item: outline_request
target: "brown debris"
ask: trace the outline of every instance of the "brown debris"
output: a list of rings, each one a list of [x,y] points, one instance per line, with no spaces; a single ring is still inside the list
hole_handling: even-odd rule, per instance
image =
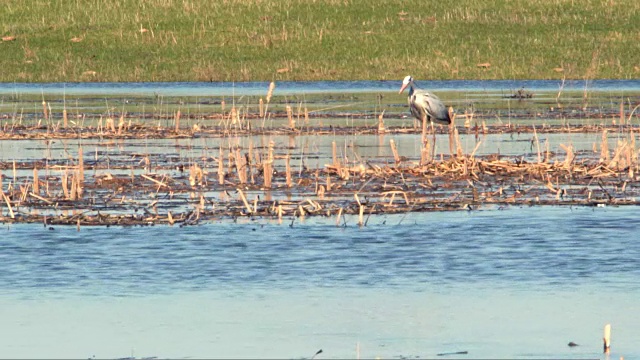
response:
[[[623,111],[616,113],[617,125],[546,125],[539,127],[510,124],[487,124],[475,114],[452,114],[452,119],[465,118],[464,125],[415,129],[391,125],[392,121],[383,122],[384,111],[379,113],[377,123],[366,127],[309,126],[309,111],[300,105],[295,119],[291,105],[280,112],[271,112],[268,108],[276,84],[272,83],[258,115],[233,107],[230,112],[209,115],[214,121],[191,126],[189,113],[170,112],[156,123],[142,121],[132,123],[131,114],[100,114],[99,127],[84,126],[85,115],[52,114],[47,102],[42,109],[49,123],[65,120],[63,126],[13,124],[0,131],[0,139],[98,139],[115,142],[119,139],[173,139],[203,137],[221,140],[201,156],[188,158],[178,165],[159,154],[134,154],[126,161],[114,159],[108,164],[98,162],[98,148],[95,158],[78,146],[76,159],[71,156],[65,165],[51,165],[40,159],[0,162],[0,168],[14,174],[4,177],[7,184],[1,190],[0,222],[42,222],[76,226],[78,230],[84,225],[119,225],[178,224],[182,226],[215,219],[246,217],[259,217],[281,221],[286,217],[336,216],[336,225],[346,224],[348,214],[362,227],[370,215],[414,212],[467,210],[505,206],[558,205],[574,206],[640,205],[640,181],[637,177],[639,166],[633,121],[624,121]],[[412,134],[417,138],[424,136],[418,154],[401,154],[397,142],[389,138],[390,157],[361,160],[352,150],[332,142],[329,164],[312,167],[302,158],[299,171],[293,149],[297,135],[331,136],[378,133],[387,135]],[[508,157],[497,154],[477,155],[485,134],[503,134],[533,133],[532,154]],[[602,138],[592,151],[578,151],[570,144],[562,144],[560,153],[550,152],[548,143],[540,144],[539,133],[580,133],[602,133]],[[243,148],[230,140],[242,136],[263,137],[260,145]],[[475,148],[469,155],[462,151],[459,133],[475,135]],[[282,119],[281,126],[265,128],[254,125],[266,117]],[[287,145],[275,143],[270,136],[288,134],[293,140]],[[449,134],[449,145],[435,146],[435,134]],[[618,142],[610,148],[607,134],[620,133]],[[380,135],[380,146],[387,146],[384,137]]]

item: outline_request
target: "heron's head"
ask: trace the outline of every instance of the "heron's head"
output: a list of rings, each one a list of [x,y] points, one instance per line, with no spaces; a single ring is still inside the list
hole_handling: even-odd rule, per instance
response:
[[[403,80],[401,88],[399,92],[400,93],[401,93],[413,82],[413,78],[409,75],[403,79]]]

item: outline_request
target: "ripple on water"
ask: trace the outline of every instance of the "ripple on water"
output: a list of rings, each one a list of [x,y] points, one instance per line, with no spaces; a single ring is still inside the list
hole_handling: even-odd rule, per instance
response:
[[[13,289],[28,288],[53,289],[60,288],[70,291],[101,293],[119,292],[152,293],[156,291],[187,288],[213,289],[219,286],[281,287],[346,286],[405,286],[409,284],[428,284],[450,285],[477,282],[507,287],[525,287],[529,284],[553,284],[564,281],[577,283],[607,280],[612,285],[628,286],[632,276],[640,275],[636,260],[640,254],[640,243],[631,240],[640,227],[633,219],[635,209],[623,208],[602,210],[555,208],[523,208],[504,211],[411,215],[411,220],[398,225],[399,217],[391,217],[386,226],[374,221],[367,227],[337,228],[331,225],[311,222],[293,227],[265,223],[258,231],[251,231],[255,226],[222,223],[187,228],[167,227],[121,228],[84,228],[79,233],[73,228],[58,227],[53,232],[34,225],[12,225],[0,242],[0,258],[6,270],[0,273],[0,286]]]

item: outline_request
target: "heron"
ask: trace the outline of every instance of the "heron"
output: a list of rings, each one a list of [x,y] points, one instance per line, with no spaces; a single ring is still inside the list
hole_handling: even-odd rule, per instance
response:
[[[400,94],[408,87],[410,88],[408,96],[408,105],[409,103],[411,113],[414,117],[422,122],[427,121],[440,124],[448,125],[452,122],[447,108],[437,96],[425,90],[418,88],[414,82],[412,76],[408,75],[403,80],[399,93]]]

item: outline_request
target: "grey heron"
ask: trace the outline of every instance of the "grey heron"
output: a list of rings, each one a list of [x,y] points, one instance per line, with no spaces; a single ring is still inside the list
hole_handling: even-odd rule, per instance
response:
[[[408,96],[408,103],[410,107],[411,114],[416,118],[422,122],[426,121],[448,125],[452,122],[447,108],[437,96],[425,90],[419,89],[415,84],[412,76],[408,75],[404,79],[401,87],[399,93],[401,93],[408,87],[410,88]]]

